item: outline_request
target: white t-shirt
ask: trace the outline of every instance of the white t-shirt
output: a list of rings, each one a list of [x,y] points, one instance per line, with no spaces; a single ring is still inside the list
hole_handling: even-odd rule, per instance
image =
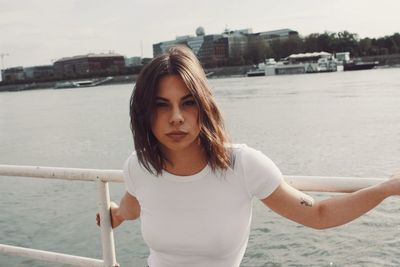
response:
[[[140,218],[143,238],[150,250],[148,261],[149,267],[232,267],[239,266],[245,252],[249,236],[252,210],[252,197],[263,199],[272,193],[282,181],[282,174],[273,162],[262,153],[245,145],[233,145],[234,167],[223,173],[213,172],[208,165],[198,173],[190,176],[177,176],[164,171],[159,177],[151,174],[139,164],[135,151],[126,161],[124,167],[124,177],[127,191],[138,199],[141,207],[141,213]]]

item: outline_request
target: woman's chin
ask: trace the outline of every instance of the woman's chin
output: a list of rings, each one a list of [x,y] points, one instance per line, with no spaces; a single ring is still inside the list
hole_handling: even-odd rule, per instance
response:
[[[166,144],[162,145],[163,147],[166,151],[175,152],[179,152],[188,151],[195,152],[197,151],[199,147],[198,142],[189,142],[182,140],[181,141],[175,142],[169,142]]]

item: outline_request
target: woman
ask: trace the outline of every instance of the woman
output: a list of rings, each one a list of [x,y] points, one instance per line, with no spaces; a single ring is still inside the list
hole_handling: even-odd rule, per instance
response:
[[[272,161],[260,152],[244,145],[233,145],[229,143],[223,124],[221,115],[208,86],[204,72],[199,62],[189,49],[182,47],[173,47],[166,53],[156,58],[144,68],[138,78],[130,103],[131,126],[136,151],[126,160],[124,167],[124,177],[127,190],[119,205],[112,203],[111,208],[112,227],[118,227],[123,221],[141,218],[142,235],[150,250],[148,261],[149,267],[170,266],[189,266],[226,267],[239,266],[246,248],[250,229],[252,201],[254,197],[260,199],[265,205],[279,214],[303,225],[318,229],[323,229],[344,224],[353,220],[373,208],[388,196],[400,194],[400,177],[350,194],[331,198],[317,203],[309,196],[293,188],[284,181],[281,173]]]

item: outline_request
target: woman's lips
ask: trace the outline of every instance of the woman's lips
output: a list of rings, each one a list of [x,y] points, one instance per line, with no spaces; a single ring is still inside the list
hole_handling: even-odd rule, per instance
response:
[[[175,141],[178,141],[184,138],[188,133],[183,131],[173,131],[166,134],[169,138],[170,138]]]

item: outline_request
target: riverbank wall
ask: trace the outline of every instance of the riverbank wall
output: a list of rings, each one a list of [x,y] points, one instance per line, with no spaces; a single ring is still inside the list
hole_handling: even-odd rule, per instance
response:
[[[232,67],[225,67],[205,69],[205,71],[208,75],[208,78],[215,78],[232,77],[239,76],[237,77],[245,76],[247,72],[254,66],[234,66]],[[0,85],[0,91],[19,91],[39,89],[50,89],[55,87],[55,84],[60,81],[53,81],[49,82],[42,82],[14,84],[4,85]],[[138,74],[128,75],[114,76],[113,79],[101,85],[119,84],[126,83],[133,83],[137,80]],[[99,77],[94,77],[90,80],[94,79],[101,78]],[[79,79],[76,80],[79,81]]]
[[[41,82],[27,83],[4,85],[0,85],[0,92],[3,91],[22,91],[26,90],[45,89],[50,89],[54,88],[56,83],[61,81],[52,81],[48,82]],[[130,75],[114,76],[113,79],[102,84],[103,85],[116,84],[127,83],[131,83],[133,84],[137,78],[137,74],[133,75]],[[101,79],[103,77],[94,77],[89,80],[97,79]],[[81,80],[88,80],[86,79],[80,79]],[[75,81],[79,81],[80,80],[78,79]]]
[[[255,68],[255,67],[251,65],[247,65],[245,66],[235,66],[225,67],[213,68],[205,69],[205,71],[209,78],[216,78],[233,77],[237,76],[239,77],[246,76],[246,73],[250,70]]]
[[[386,67],[400,67],[400,52],[399,54],[383,55],[373,56],[361,57],[362,61],[377,61],[379,62],[379,66]]]
[[[225,78],[230,77],[245,77],[247,72],[255,67],[251,65],[244,66],[240,66],[222,67],[205,69],[206,74],[209,79]],[[33,83],[4,85],[0,85],[0,92],[5,91],[19,91],[39,89],[50,89],[55,87],[55,84],[60,81],[52,81],[50,82],[39,82]],[[379,61],[379,67],[400,67],[400,53],[395,55],[380,56],[368,57],[363,57],[361,61]],[[116,84],[130,83],[133,85],[137,78],[138,74],[128,75],[114,76],[113,79],[99,86],[105,85]],[[102,78],[100,77],[94,77],[90,79]]]

